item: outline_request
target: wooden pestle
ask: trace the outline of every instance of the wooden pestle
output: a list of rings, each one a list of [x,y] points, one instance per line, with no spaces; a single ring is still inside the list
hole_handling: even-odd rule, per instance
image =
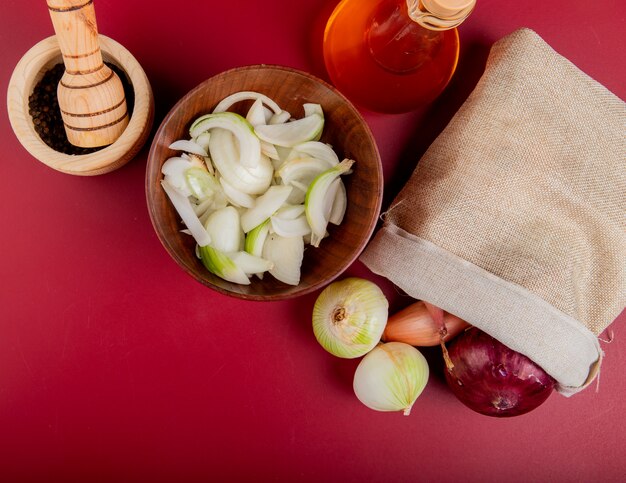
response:
[[[116,141],[128,125],[129,119],[123,86],[119,78],[103,61],[99,43],[93,0],[47,0],[48,7],[65,65],[65,72],[58,86],[58,100],[69,143],[82,147],[97,147],[109,145]]]

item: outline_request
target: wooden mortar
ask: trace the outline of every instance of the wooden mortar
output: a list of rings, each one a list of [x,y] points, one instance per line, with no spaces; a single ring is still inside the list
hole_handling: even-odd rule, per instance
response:
[[[55,170],[70,174],[87,176],[105,174],[127,164],[141,149],[149,137],[154,115],[154,103],[152,91],[148,78],[141,66],[132,54],[119,43],[103,35],[99,35],[99,42],[104,61],[114,64],[123,71],[132,87],[134,95],[134,104],[128,125],[120,137],[112,144],[90,154],[80,155],[68,155],[52,149],[42,140],[35,130],[28,104],[30,94],[46,72],[55,65],[64,62],[56,36],[49,37],[38,43],[25,53],[16,66],[10,79],[7,95],[7,109],[12,128],[23,147],[35,158]]]

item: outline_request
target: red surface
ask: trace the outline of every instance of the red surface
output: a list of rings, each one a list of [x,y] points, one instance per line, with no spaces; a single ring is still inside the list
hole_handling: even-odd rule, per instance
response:
[[[1,162],[0,191],[0,274],[3,286],[0,295],[0,481],[502,481],[626,481],[626,377],[626,316],[613,323],[614,342],[602,345],[606,353],[599,386],[568,399],[555,394],[537,411],[507,421],[473,414],[458,402],[444,384],[437,350],[427,351],[432,370],[431,381],[410,415],[371,412],[352,394],[351,381],[357,362],[337,359],[323,351],[314,339],[309,316],[316,294],[293,301],[268,304],[245,302],[216,294],[185,275],[166,254],[153,231],[145,205],[143,182],[147,148],[130,164],[115,173],[93,178],[74,177],[53,171],[29,156],[12,134],[3,104],[0,119]],[[336,2],[321,0],[214,1],[96,0],[99,30],[125,45],[143,65],[153,85],[157,104],[157,123],[182,95],[206,78],[228,68],[251,63],[281,63],[324,76],[319,56],[321,27]],[[386,174],[386,203],[390,201],[419,158],[466,97],[481,74],[490,44],[520,26],[532,27],[558,51],[622,98],[626,98],[626,3],[621,0],[530,2],[478,1],[477,10],[461,29],[462,57],[454,81],[437,103],[421,112],[395,116],[364,113],[379,144]],[[30,46],[53,33],[44,0],[4,0],[0,7],[0,92],[5,92],[13,67]],[[357,264],[347,273],[368,277],[383,286],[394,310],[410,302],[390,285]]]

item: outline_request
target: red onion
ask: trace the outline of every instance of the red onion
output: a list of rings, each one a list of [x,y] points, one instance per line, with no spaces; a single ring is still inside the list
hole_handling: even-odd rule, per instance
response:
[[[554,379],[527,357],[509,348],[489,335],[472,326],[456,337],[444,351],[446,362],[445,378],[448,384],[458,399],[471,409],[481,414],[498,417],[506,417],[524,414],[541,405],[553,391],[555,383]]]

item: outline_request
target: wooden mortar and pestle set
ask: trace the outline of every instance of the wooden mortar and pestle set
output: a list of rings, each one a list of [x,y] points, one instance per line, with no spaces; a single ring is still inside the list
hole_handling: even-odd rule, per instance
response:
[[[154,104],[152,92],[147,76],[135,58],[123,46],[109,38],[98,34],[93,0],[46,0],[56,35],[43,40],[30,49],[17,64],[10,81],[7,98],[8,112],[12,127],[19,140],[31,155],[55,170],[76,175],[98,175],[112,171],[124,165],[136,155],[148,139],[154,116]],[[29,108],[29,98],[36,85],[50,69],[62,61],[65,70],[58,86],[57,97],[67,139],[72,145],[84,148],[100,148],[87,154],[73,155],[63,153],[52,148],[37,133]],[[114,64],[124,74],[133,91],[133,106],[128,104],[122,80],[106,63]]]

